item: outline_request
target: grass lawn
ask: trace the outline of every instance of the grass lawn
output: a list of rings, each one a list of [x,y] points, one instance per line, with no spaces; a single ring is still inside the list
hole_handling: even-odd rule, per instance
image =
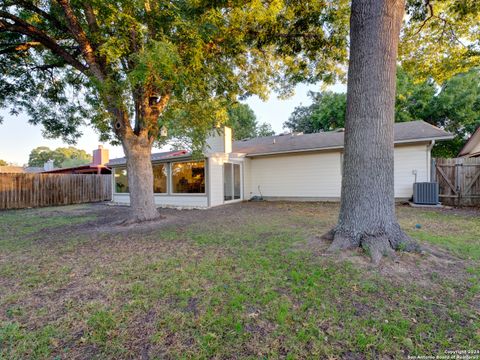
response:
[[[327,257],[324,252],[326,245],[318,238],[335,223],[339,205],[315,203],[244,203],[207,210],[162,210],[165,218],[159,222],[128,228],[114,225],[115,220],[125,216],[126,208],[90,205],[0,212],[0,358],[78,359],[131,358],[139,359],[278,358],[395,359],[415,355],[443,355],[446,350],[480,350],[480,213],[473,210],[427,210],[398,207],[401,226],[434,254],[400,254],[398,261],[385,260],[380,267],[372,267],[361,250]]]

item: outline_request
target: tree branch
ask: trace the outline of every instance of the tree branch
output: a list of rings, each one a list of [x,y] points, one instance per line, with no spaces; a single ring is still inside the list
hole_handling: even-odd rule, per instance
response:
[[[63,24],[56,18],[45,11],[34,5],[32,2],[24,0],[19,0],[16,2],[24,8],[33,12],[34,12],[42,17],[47,20],[59,30],[61,31],[68,32],[68,28]]]
[[[85,15],[90,32],[95,35],[98,35],[100,30],[98,25],[94,11],[89,1],[85,1],[83,4]]]
[[[85,59],[89,65],[92,73],[97,79],[101,80],[105,80],[105,75],[104,71],[99,64],[95,55],[94,48],[80,24],[70,5],[69,0],[57,0],[60,5],[63,9],[67,20],[70,31],[80,45],[83,55]]]
[[[43,71],[52,69],[57,68],[61,68],[65,65],[64,62],[59,62],[55,63],[47,64],[31,67],[32,70],[39,70]]]
[[[7,31],[26,35],[39,42],[58,56],[64,59],[67,63],[84,73],[88,72],[88,68],[84,65],[49,36],[46,33],[21,19],[7,12],[0,10],[0,31]],[[14,21],[11,23],[1,19],[2,18]]]
[[[23,52],[33,47],[41,45],[41,43],[37,41],[30,41],[32,42],[28,42],[17,44],[12,45],[4,48],[0,50],[0,55],[2,54],[6,54],[18,52]]]
[[[433,6],[430,2],[430,0],[426,0],[425,4],[429,9],[430,14],[423,22],[419,28],[412,36],[415,36],[419,34],[429,20],[433,18],[435,15],[434,16]]]

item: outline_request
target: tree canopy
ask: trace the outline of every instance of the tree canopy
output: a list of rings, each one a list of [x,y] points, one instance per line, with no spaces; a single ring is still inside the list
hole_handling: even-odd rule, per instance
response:
[[[480,3],[476,0],[407,0],[407,9],[408,21],[404,22],[399,47],[399,58],[403,68],[417,79],[426,80],[433,78],[438,83],[442,83],[458,73],[463,73],[480,66],[480,39],[476,24],[480,23]]]
[[[232,104],[228,109],[228,121],[225,123],[233,129],[234,140],[238,140],[250,138],[274,135],[274,132],[270,124],[266,123],[259,124],[255,114],[248,104],[240,103]]]
[[[37,2],[27,1],[4,1],[0,7],[0,70],[0,105],[10,106],[13,112],[25,111],[33,124],[43,124],[46,135],[72,141],[79,135],[79,125],[91,123],[101,132],[103,139],[119,140],[131,123],[135,133],[145,126],[155,140],[165,140],[159,137],[159,127],[166,124],[172,136],[187,134],[195,140],[215,123],[227,120],[227,102],[249,94],[257,94],[264,98],[272,88],[288,93],[294,80],[331,81],[343,72],[338,65],[346,59],[347,14],[344,0],[335,6],[300,4],[285,9],[282,1],[266,5],[258,1],[236,2],[201,2],[195,1],[143,2],[124,0],[114,2],[67,0]],[[140,88],[148,90],[146,102],[157,102],[160,107],[153,123],[147,125],[138,100]],[[128,121],[122,125],[114,117],[120,111],[128,115]],[[330,50],[318,54],[317,48],[327,45]],[[296,56],[301,50],[309,56]],[[161,120],[157,115],[164,110]],[[116,122],[122,129],[112,126]],[[328,24],[328,32],[322,28]]]
[[[259,137],[263,137],[276,135],[270,123],[262,123],[257,127],[256,136]]]
[[[1,159],[0,160],[0,166],[8,166],[8,163],[5,161]]]
[[[58,168],[73,167],[88,164],[90,163],[92,159],[90,155],[83,150],[72,147],[60,147],[53,150],[45,146],[41,146],[36,148],[35,148],[30,152],[28,165],[34,167],[43,167],[45,163],[50,160],[54,160],[54,166]]]
[[[86,123],[94,126],[101,133],[101,139],[121,143],[126,154],[131,204],[136,219],[149,220],[158,216],[153,199],[153,178],[150,156],[152,145],[164,143],[170,137],[183,137],[191,139],[193,149],[202,149],[207,133],[216,125],[227,122],[227,106],[253,93],[265,99],[272,89],[286,95],[298,81],[319,81],[332,82],[344,73],[342,65],[347,59],[348,0],[325,3],[321,1],[287,2],[282,0],[268,1],[206,1],[190,0],[156,1],[120,0],[110,1],[60,0],[5,0],[0,5],[0,107],[10,107],[11,112],[27,112],[31,123],[43,125],[46,135],[72,142],[78,137],[81,125]],[[168,137],[163,136],[162,128],[168,128]]]
[[[284,123],[284,127],[296,132],[315,133],[313,132],[328,131],[344,127],[346,107],[346,93],[336,93],[329,91],[324,92],[309,92],[308,95],[312,100],[312,104],[307,106],[300,105],[295,108],[288,120]]]

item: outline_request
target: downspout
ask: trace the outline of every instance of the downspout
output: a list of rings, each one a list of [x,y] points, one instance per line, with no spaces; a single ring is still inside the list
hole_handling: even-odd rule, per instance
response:
[[[435,166],[431,166],[434,165],[431,156],[431,151],[435,144],[435,140],[431,140],[430,144],[428,145],[427,146],[427,166],[429,177],[428,181],[431,182],[435,180]]]

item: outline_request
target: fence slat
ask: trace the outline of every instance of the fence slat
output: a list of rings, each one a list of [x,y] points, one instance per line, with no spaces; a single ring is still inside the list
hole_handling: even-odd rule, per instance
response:
[[[480,158],[457,158],[455,159],[435,159],[436,177],[439,184],[440,193],[440,197],[443,203],[447,205],[464,206],[480,206]]]
[[[107,201],[111,200],[111,175],[75,174],[43,174],[5,173],[0,175],[0,209],[13,209],[82,203],[92,202]]]

